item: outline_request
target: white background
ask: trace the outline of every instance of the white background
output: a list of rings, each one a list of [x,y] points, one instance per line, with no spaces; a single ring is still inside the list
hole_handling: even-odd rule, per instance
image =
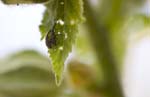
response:
[[[35,6],[30,5],[14,6],[6,6],[2,4],[0,4],[0,57],[2,57],[7,54],[11,52],[20,50],[28,48],[38,49],[37,50],[42,52],[45,53],[47,52],[46,48],[43,41],[42,43],[40,40],[40,33],[38,27],[41,21],[43,12],[44,12],[44,7],[41,5],[33,5]]]

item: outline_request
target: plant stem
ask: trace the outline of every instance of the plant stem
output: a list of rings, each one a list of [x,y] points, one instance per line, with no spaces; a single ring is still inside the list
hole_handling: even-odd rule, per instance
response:
[[[84,0],[85,15],[87,20],[87,25],[90,31],[89,30],[89,34],[97,55],[98,56],[98,60],[100,64],[99,63],[99,68],[102,68],[104,76],[104,80],[106,83],[106,85],[103,91],[105,96],[108,97],[124,97],[124,95],[122,89],[121,83],[117,68],[117,64],[114,57],[110,46],[109,37],[109,30],[105,25],[100,23],[98,17],[96,17],[96,12],[95,14],[90,3],[88,0]]]

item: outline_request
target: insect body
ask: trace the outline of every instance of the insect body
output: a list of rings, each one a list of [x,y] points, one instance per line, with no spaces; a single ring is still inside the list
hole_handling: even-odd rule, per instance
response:
[[[47,33],[46,40],[46,46],[50,49],[54,47],[55,45],[56,47],[56,37],[55,30],[55,26]]]

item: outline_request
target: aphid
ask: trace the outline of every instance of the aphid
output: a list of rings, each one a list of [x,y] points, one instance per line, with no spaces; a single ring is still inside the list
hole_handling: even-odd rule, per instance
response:
[[[56,39],[55,28],[55,24],[54,27],[47,33],[46,40],[46,46],[50,49],[54,47],[55,45],[56,47]]]

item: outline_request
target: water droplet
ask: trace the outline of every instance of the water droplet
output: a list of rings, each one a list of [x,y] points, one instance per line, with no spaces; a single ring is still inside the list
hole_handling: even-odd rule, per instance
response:
[[[64,2],[60,2],[61,5],[64,5]]]
[[[58,19],[56,23],[61,24],[59,25],[64,25],[64,21],[60,19],[59,20]]]
[[[58,32],[58,35],[62,34],[60,33],[62,32]]]
[[[73,21],[72,19],[70,22],[71,25],[74,25],[75,23],[74,19]]]
[[[58,50],[61,50],[62,52],[63,48],[62,46],[58,48],[60,49]]]

